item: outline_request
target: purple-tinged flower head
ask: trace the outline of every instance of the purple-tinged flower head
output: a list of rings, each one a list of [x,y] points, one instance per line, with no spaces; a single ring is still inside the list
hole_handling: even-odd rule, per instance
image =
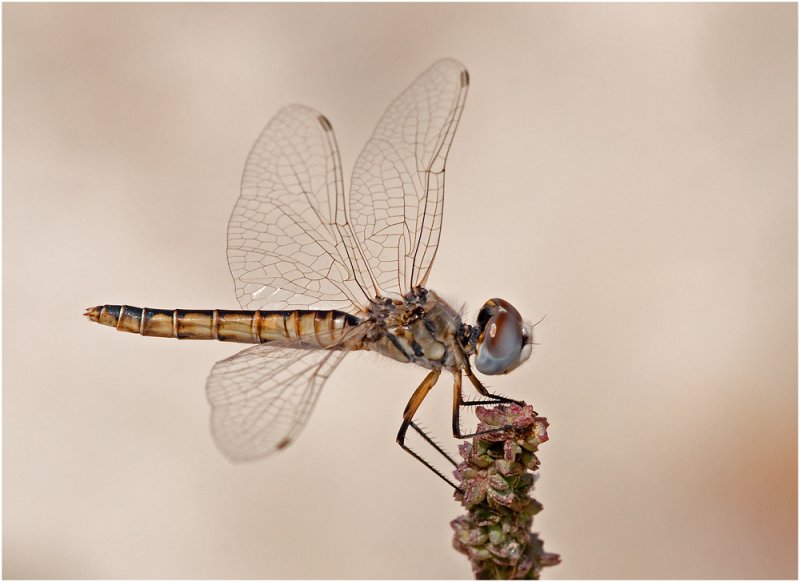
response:
[[[458,551],[469,556],[476,579],[538,579],[541,568],[558,564],[560,560],[559,555],[544,552],[542,541],[530,531],[534,516],[543,508],[531,495],[535,479],[533,472],[540,465],[535,453],[540,445],[548,440],[546,418],[538,416],[531,406],[511,403],[498,405],[491,408],[477,407],[476,414],[480,422],[472,442],[465,442],[458,448],[464,461],[458,465],[454,475],[461,485],[455,496],[469,512],[450,522],[455,532],[453,544]]]

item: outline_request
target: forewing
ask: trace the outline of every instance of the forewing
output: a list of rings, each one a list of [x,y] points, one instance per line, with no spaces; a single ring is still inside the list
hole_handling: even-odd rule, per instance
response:
[[[211,427],[214,440],[225,456],[234,461],[246,461],[258,459],[286,446],[295,439],[305,425],[326,380],[348,352],[327,350],[303,350],[267,343],[249,348],[215,364],[207,381],[207,397],[212,407]]]
[[[281,110],[269,123],[256,142],[247,160],[242,180],[241,191],[229,222],[228,233],[228,260],[240,305],[245,309],[336,309],[356,313],[371,295],[365,293],[352,262],[355,255],[351,240],[345,243],[336,222],[345,223],[344,201],[340,157],[331,125],[321,114],[305,106],[291,105]]]
[[[382,292],[404,294],[415,285],[424,285],[435,256],[440,236],[444,197],[445,162],[463,108],[468,86],[468,75],[464,66],[450,58],[436,62],[393,102],[381,119],[355,164],[350,194],[350,219],[369,266]]]

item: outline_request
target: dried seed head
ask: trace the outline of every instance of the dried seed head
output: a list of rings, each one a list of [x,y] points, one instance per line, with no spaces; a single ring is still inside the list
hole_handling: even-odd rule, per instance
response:
[[[543,542],[531,530],[534,516],[543,508],[531,495],[539,462],[535,454],[539,445],[548,440],[546,419],[537,415],[531,406],[510,403],[489,408],[479,407],[475,411],[480,422],[476,432],[491,431],[473,437],[472,442],[465,442],[458,448],[464,460],[453,473],[462,488],[454,495],[469,512],[451,522],[454,532],[454,548],[469,556],[476,579],[538,579],[541,568],[558,564],[560,560],[559,555],[543,552]]]

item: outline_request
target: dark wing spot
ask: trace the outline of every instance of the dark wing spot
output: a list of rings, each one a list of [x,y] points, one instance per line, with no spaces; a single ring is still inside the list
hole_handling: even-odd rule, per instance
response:
[[[319,115],[319,120],[321,124],[326,131],[331,132],[333,131],[332,125],[326,117],[322,115]]]

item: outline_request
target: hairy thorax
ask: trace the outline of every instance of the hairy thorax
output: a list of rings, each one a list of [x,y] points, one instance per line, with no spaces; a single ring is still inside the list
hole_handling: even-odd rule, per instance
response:
[[[458,335],[466,333],[460,315],[440,297],[432,291],[419,287],[398,300],[379,298],[369,306],[368,314],[371,324],[364,341],[366,348],[398,361],[416,364],[429,369],[460,369],[466,359]]]

